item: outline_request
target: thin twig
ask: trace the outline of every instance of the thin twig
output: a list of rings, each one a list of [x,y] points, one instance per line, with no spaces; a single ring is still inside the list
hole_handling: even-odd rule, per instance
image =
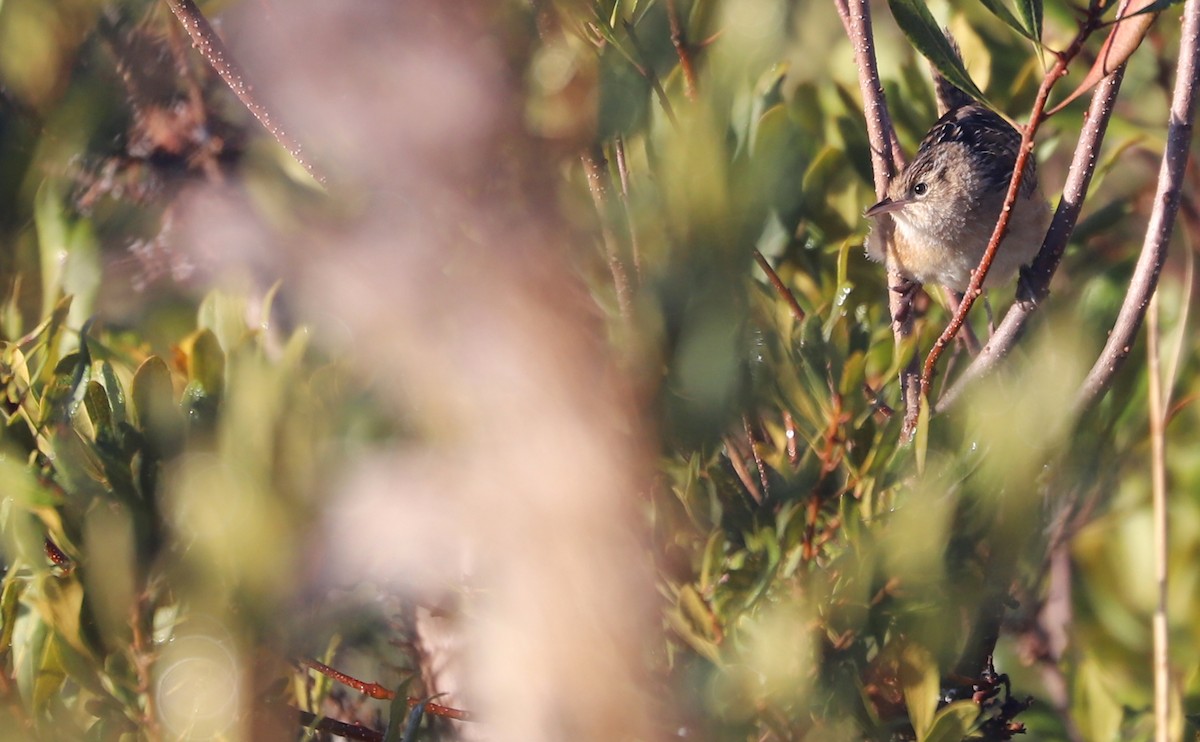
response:
[[[619,135],[614,138],[613,143],[616,162],[621,186],[620,197],[625,213],[629,234],[631,255],[635,276],[640,283],[642,271],[639,242],[629,198],[631,191],[623,137]]]
[[[1167,612],[1168,523],[1165,448],[1165,416],[1159,345],[1159,294],[1156,290],[1151,298],[1147,316],[1148,396],[1151,449],[1151,466],[1153,535],[1157,602],[1152,621],[1155,737],[1156,742],[1168,742],[1170,735],[1170,675]]]
[[[727,435],[724,440],[727,457],[737,476],[746,491],[757,505],[761,505],[763,501],[763,494],[755,480],[751,475],[746,465],[736,439],[731,435]]]
[[[313,670],[372,698],[383,700],[393,700],[396,696],[396,692],[377,683],[363,681],[343,673],[315,660],[307,659],[301,659],[298,663],[302,666]],[[431,703],[426,703],[425,711],[431,714],[460,721],[473,721],[471,714],[466,711]],[[409,697],[405,700],[409,708],[424,702],[424,699]]]
[[[1106,345],[1082,385],[1076,401],[1077,413],[1090,408],[1108,388],[1128,356],[1157,283],[1181,198],[1181,186],[1188,159],[1195,111],[1197,80],[1200,66],[1200,0],[1188,0],[1183,11],[1183,28],[1165,151],[1162,160],[1153,207],[1143,246],[1128,291]]]
[[[598,145],[583,153],[581,157],[594,205],[600,221],[601,233],[621,315],[626,321],[632,317],[632,289],[628,274],[622,261],[616,238],[611,227],[611,210],[609,202],[609,193],[611,184],[605,156],[602,147]]]
[[[1070,45],[1058,55],[1054,66],[1045,75],[1037,93],[1028,124],[1024,128],[1021,142],[1003,206],[987,247],[978,268],[974,272],[959,308],[926,357],[921,378],[921,397],[928,398],[933,374],[940,356],[959,331],[976,299],[982,294],[982,287],[1000,243],[1004,237],[1032,154],[1034,138],[1045,116],[1045,109],[1052,87],[1067,73],[1070,62],[1076,57],[1098,21],[1098,15],[1094,10],[1084,21]]]
[[[155,655],[151,645],[150,630],[152,606],[150,596],[143,590],[132,604],[130,615],[131,641],[131,651],[135,672],[139,697],[145,699],[141,719],[142,729],[146,739],[150,742],[157,742],[163,738],[158,716],[158,705],[156,701],[156,695],[152,690],[152,677]]]
[[[296,161],[319,183],[326,184],[326,178],[308,159],[301,146],[278,122],[254,93],[241,67],[229,53],[224,44],[192,0],[164,0],[190,37],[194,46],[235,95],[275,140],[289,152]]]
[[[1068,171],[1061,198],[1041,249],[1025,276],[1025,287],[1031,295],[1027,300],[1014,303],[972,364],[961,374],[939,400],[935,411],[940,412],[950,407],[974,381],[993,370],[998,363],[1010,353],[1023,333],[1026,323],[1048,295],[1050,284],[1078,220],[1098,161],[1100,149],[1122,82],[1125,68],[1121,67],[1097,85]]]
[[[685,94],[690,101],[695,101],[697,97],[696,75],[690,51],[676,5],[676,0],[667,0],[667,11],[670,27],[672,43],[680,60],[680,64],[684,83]]]
[[[793,416],[785,409],[782,414],[784,424],[786,441],[786,451],[789,463],[794,467],[798,466],[800,458],[797,440],[799,434]]]
[[[748,445],[758,473],[764,498],[770,498],[770,488],[768,475],[765,464],[758,450],[750,419],[748,415],[743,415],[742,419]]]
[[[958,338],[966,348],[969,354],[973,357],[979,354],[981,350],[981,344],[970,323],[964,323],[962,334]],[[957,313],[962,301],[962,295],[958,292],[946,289],[945,293],[948,307],[951,313]]]
[[[640,73],[649,81],[668,119],[673,126],[678,126],[678,122],[669,99],[657,75],[649,65],[648,57],[637,36],[634,25],[629,20],[623,20],[622,23],[629,37],[630,42],[641,61],[636,67]]]
[[[769,281],[783,300],[788,306],[794,318],[798,323],[804,321],[806,314],[789,288],[781,279],[765,257],[756,247],[753,252],[756,261],[767,277]]]

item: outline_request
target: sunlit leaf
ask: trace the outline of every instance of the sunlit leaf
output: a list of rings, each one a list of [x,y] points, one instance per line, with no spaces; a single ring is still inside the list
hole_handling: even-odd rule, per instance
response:
[[[940,675],[936,660],[930,651],[914,643],[907,643],[901,651],[900,658],[899,679],[910,718],[919,740],[925,740],[932,728],[939,697],[939,681]]]
[[[1171,3],[1163,4],[1164,0],[1124,0],[1120,7],[1117,21],[1101,48],[1093,65],[1077,88],[1050,111],[1051,116],[1091,89],[1103,79],[1123,65],[1140,45],[1146,34],[1163,7],[1168,7]]]
[[[962,742],[974,726],[980,712],[979,706],[973,700],[964,700],[953,703],[938,711],[926,736],[920,738],[922,742]]]

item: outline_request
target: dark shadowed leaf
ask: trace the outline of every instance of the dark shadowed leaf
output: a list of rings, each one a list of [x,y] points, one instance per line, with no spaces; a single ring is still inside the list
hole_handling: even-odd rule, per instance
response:
[[[1010,27],[1025,37],[1036,40],[1027,27],[1018,20],[1009,9],[1002,0],[981,0],[981,2],[990,12]]]
[[[1027,36],[1036,42],[1040,42],[1043,28],[1043,9],[1042,0],[1016,0],[1016,6]]]
[[[899,27],[917,50],[929,60],[949,81],[972,97],[980,101],[986,101],[986,97],[973,81],[923,0],[889,0],[889,6]]]

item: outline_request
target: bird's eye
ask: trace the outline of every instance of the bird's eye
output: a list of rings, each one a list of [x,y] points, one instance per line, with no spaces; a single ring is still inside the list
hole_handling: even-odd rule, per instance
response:
[[[927,184],[923,182],[919,182],[913,186],[913,193],[917,196],[922,196],[926,194],[928,190]]]

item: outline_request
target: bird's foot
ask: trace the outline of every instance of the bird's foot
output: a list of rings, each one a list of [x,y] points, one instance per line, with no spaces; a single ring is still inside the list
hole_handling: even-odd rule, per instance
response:
[[[1035,276],[1030,266],[1023,266],[1019,269],[1016,296],[1016,300],[1023,310],[1030,311],[1036,309],[1041,300],[1045,296],[1045,292],[1038,290]]]

